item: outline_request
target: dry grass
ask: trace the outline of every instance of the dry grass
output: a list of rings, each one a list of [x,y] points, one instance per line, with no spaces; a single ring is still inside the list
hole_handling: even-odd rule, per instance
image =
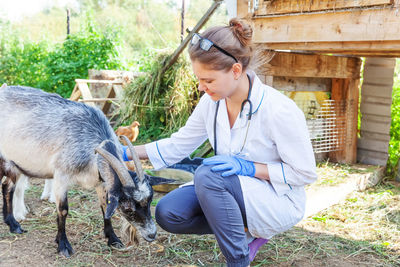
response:
[[[75,188],[69,192],[70,214],[67,220],[67,234],[76,253],[68,260],[57,255],[54,239],[57,231],[55,205],[38,200],[44,183],[39,180],[32,180],[32,184],[26,195],[26,201],[32,211],[21,225],[29,232],[23,235],[10,234],[4,223],[0,223],[0,266],[7,266],[51,266],[184,266],[188,265],[205,266],[223,266],[224,259],[212,235],[199,236],[195,235],[176,235],[168,233],[159,228],[157,242],[149,243],[142,240],[140,246],[126,251],[111,250],[107,245],[102,231],[103,223],[95,192]],[[345,201],[303,221],[291,230],[275,237],[261,249],[252,266],[400,266],[400,184],[386,183],[364,192],[354,192]],[[319,173],[340,173],[344,176],[369,171],[350,166],[343,166],[326,164],[319,167]],[[152,205],[153,211],[157,201],[162,195],[156,194]],[[117,229],[120,220],[116,215],[113,220]],[[159,253],[160,245],[164,246],[164,251]],[[327,174],[326,179],[334,179]],[[319,186],[327,186],[323,183]]]

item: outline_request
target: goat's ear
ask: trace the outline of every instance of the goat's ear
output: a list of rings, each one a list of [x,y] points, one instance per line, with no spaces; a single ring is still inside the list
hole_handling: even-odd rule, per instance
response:
[[[160,177],[154,176],[152,176],[145,174],[145,176],[151,186],[161,184],[176,182],[176,180],[172,179],[168,179]]]
[[[104,218],[106,219],[110,219],[115,212],[118,206],[119,202],[117,197],[112,195],[109,195],[107,202],[106,210]]]

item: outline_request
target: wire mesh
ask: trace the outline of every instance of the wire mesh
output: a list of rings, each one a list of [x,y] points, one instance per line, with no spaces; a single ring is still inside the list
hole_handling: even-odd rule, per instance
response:
[[[346,134],[348,129],[352,129],[351,124],[353,123],[350,115],[348,111],[352,110],[346,101],[337,101],[328,99],[330,100],[324,100],[320,103],[314,100],[302,101],[296,101],[296,103],[303,111],[305,115],[311,141],[313,147],[314,153],[321,153],[344,150],[348,140],[346,140]]]

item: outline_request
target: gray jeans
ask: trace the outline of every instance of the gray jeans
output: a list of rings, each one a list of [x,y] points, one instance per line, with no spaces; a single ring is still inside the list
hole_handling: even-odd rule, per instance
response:
[[[240,267],[249,265],[249,250],[247,242],[246,234],[244,229],[247,225],[243,196],[238,176],[234,175],[227,177],[222,177],[220,173],[211,171],[211,166],[200,165],[195,172],[194,181],[194,185],[179,188],[169,193],[158,202],[155,215],[157,223],[165,230],[169,232],[181,234],[214,234],[221,250],[227,261],[228,266]]]

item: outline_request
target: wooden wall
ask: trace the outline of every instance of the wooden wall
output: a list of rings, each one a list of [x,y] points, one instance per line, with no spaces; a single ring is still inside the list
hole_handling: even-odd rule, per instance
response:
[[[391,113],[392,93],[394,70],[396,61],[392,58],[366,58],[362,88],[361,93],[361,112],[362,116],[361,125],[361,137],[358,141],[358,161],[362,163],[378,165],[386,165],[388,157],[388,146],[390,138]]]
[[[345,132],[343,138],[343,150],[328,153],[329,157],[334,161],[344,163],[355,163],[357,156],[357,124],[358,112],[359,84],[361,61],[358,57],[341,57],[322,55],[296,53],[276,52],[270,61],[257,68],[257,73],[261,80],[267,84],[282,90],[291,91],[303,90],[306,91],[331,91],[331,98],[339,103],[344,103],[336,113],[341,115],[340,121],[343,122],[340,126],[345,128]]]

